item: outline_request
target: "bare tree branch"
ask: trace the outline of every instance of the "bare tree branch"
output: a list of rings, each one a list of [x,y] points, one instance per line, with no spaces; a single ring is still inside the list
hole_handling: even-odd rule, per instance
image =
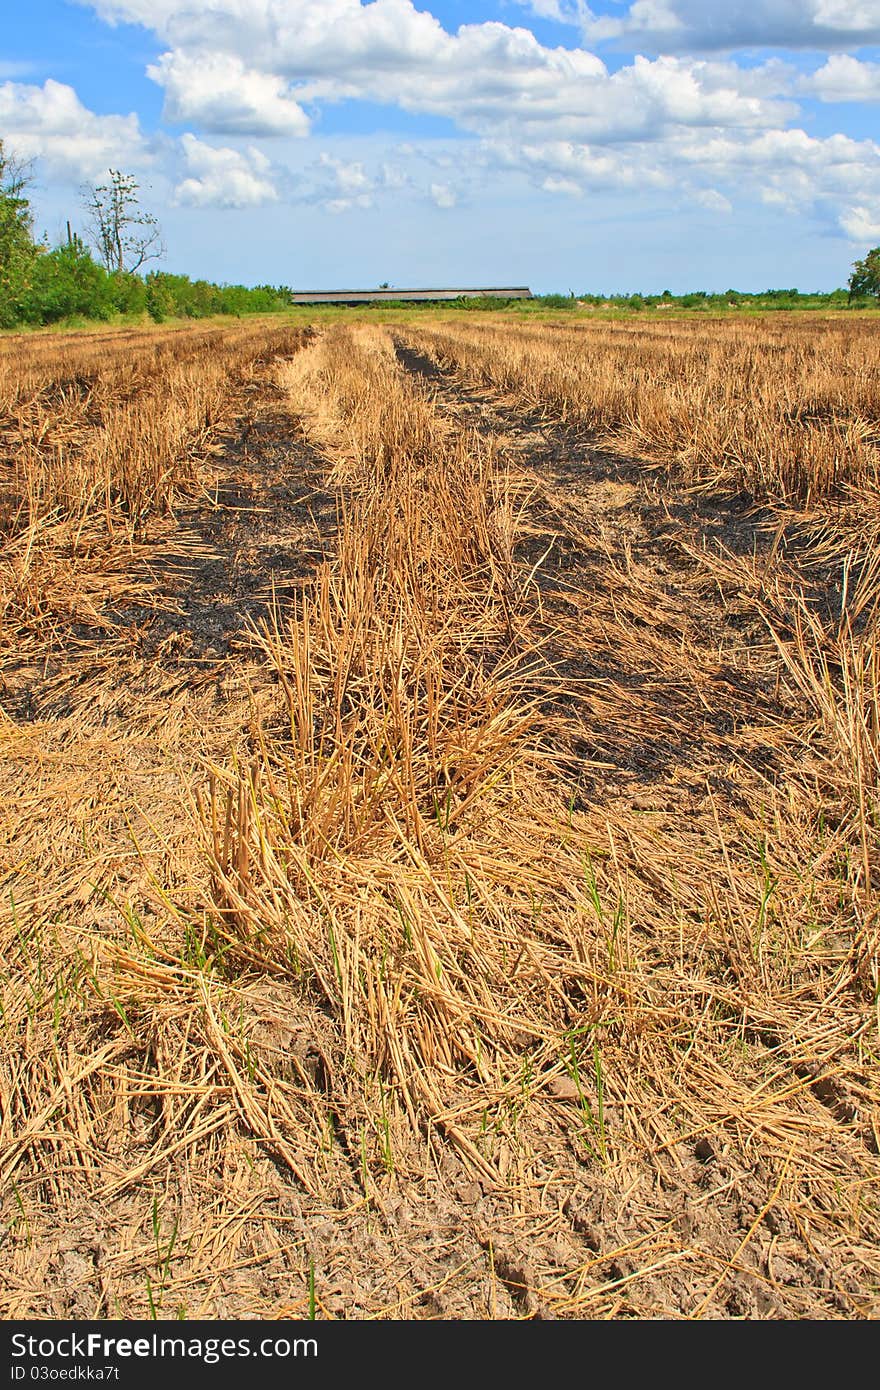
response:
[[[111,168],[109,182],[85,190],[85,209],[88,215],[87,238],[109,272],[134,272],[147,262],[164,256],[165,248],[157,219],[139,206],[139,184],[132,175]]]

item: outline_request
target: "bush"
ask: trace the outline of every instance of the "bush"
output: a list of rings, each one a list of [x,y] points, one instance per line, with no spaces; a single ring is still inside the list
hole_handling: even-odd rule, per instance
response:
[[[126,315],[139,315],[147,309],[147,289],[143,280],[135,274],[115,272],[108,277],[109,291],[112,304],[116,312]]]
[[[537,297],[541,306],[550,309],[571,309],[575,308],[577,302],[572,295],[567,296],[556,293],[552,293]]]
[[[223,314],[238,316],[249,313],[275,312],[289,306],[291,293],[288,289],[265,286],[250,288],[238,285],[218,285],[202,280],[191,281],[188,276],[155,271],[146,276],[146,306],[152,317],[158,321],[170,316],[198,319],[212,315]]]
[[[25,322],[45,324],[78,315],[94,319],[106,319],[112,316],[114,307],[110,278],[102,267],[96,264],[79,241],[35,256],[29,285],[21,300],[21,317]]]

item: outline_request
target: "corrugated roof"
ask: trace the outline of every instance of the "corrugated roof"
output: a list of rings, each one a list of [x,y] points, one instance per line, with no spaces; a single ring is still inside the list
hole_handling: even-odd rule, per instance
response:
[[[316,303],[348,303],[412,301],[450,301],[462,298],[493,298],[528,299],[532,297],[529,287],[481,287],[477,288],[437,288],[354,290],[314,291],[302,291],[292,294],[293,303],[299,304]]]

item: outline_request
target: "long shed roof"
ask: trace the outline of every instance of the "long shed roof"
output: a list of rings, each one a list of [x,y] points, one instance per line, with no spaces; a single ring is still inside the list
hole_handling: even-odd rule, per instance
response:
[[[314,291],[295,292],[292,297],[294,304],[328,303],[351,304],[378,302],[421,301],[451,301],[462,298],[480,298],[531,299],[532,295],[529,287],[483,287],[479,288],[439,288]]]

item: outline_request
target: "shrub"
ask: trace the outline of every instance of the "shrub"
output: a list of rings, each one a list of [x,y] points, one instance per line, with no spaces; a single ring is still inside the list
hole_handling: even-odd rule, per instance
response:
[[[75,241],[68,245],[37,255],[34,261],[29,285],[21,300],[21,316],[25,322],[46,324],[77,315],[95,319],[106,319],[112,315],[114,307],[110,278],[101,266],[96,264],[80,242]]]

